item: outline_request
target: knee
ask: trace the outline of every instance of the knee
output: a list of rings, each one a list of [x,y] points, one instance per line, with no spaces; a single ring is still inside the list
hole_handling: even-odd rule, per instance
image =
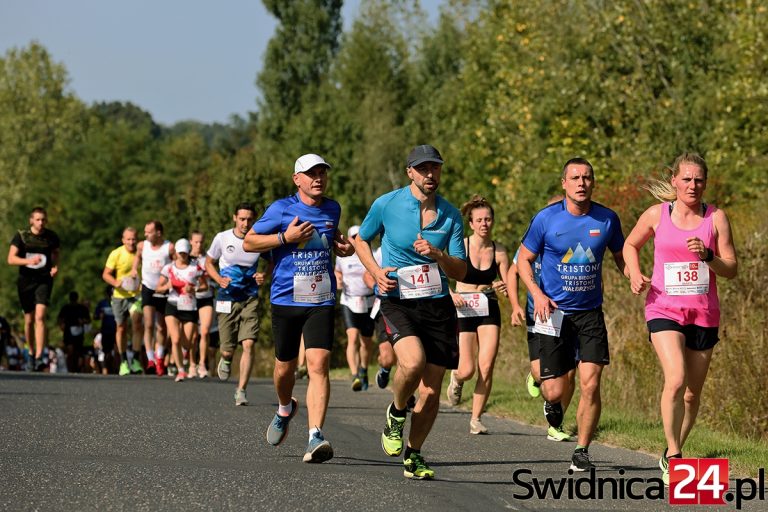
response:
[[[598,400],[600,396],[600,381],[597,379],[593,379],[582,383],[580,389],[582,398],[592,401]]]
[[[44,323],[45,321],[45,313],[41,312],[36,312],[34,315],[34,322],[38,324]]]
[[[680,376],[676,376],[665,378],[664,385],[664,389],[666,392],[674,394],[675,396],[679,396],[685,389],[685,380],[681,374]]]
[[[456,371],[456,376],[458,380],[462,381],[466,381],[472,378],[475,372],[475,368],[474,364],[470,365],[460,366]]]
[[[243,353],[246,354],[250,355],[251,354],[253,350],[254,342],[251,340],[247,340],[242,342]]]
[[[494,362],[488,362],[486,363],[480,363],[478,366],[479,377],[481,377],[487,381],[491,379],[494,368]]]
[[[700,397],[700,394],[693,391],[687,388],[684,394],[684,401],[686,405],[698,405]]]
[[[402,360],[398,360],[398,371],[401,372],[408,378],[419,376],[421,375],[424,369],[426,364],[424,360],[418,359]]]

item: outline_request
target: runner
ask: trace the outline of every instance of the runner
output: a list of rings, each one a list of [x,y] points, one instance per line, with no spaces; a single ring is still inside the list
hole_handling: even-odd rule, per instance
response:
[[[188,240],[182,238],[175,243],[176,259],[162,268],[156,291],[162,293],[169,292],[165,312],[165,319],[172,346],[172,358],[177,368],[176,382],[183,382],[187,377],[182,350],[189,349],[189,342],[194,338],[198,320],[196,294],[197,289],[204,290],[207,286],[207,282],[200,282],[205,270],[199,265],[197,259],[190,259],[191,245]]]
[[[303,335],[309,380],[306,396],[309,432],[309,442],[303,458],[304,462],[321,463],[333,457],[333,449],[321,430],[324,424],[330,394],[329,371],[331,349],[334,337],[334,311],[336,288],[331,257],[331,248],[340,256],[351,256],[355,251],[338,229],[341,207],[337,202],[323,195],[328,183],[329,164],[319,155],[307,154],[298,158],[294,166],[293,181],[298,190],[296,194],[273,202],[246,237],[244,248],[249,251],[272,251],[274,269],[271,290],[272,324],[275,347],[274,385],[278,396],[278,410],[267,430],[267,441],[273,445],[280,445],[287,435],[289,423],[298,410],[298,401],[292,397],[300,343]]]
[[[624,245],[624,256],[629,270],[631,291],[637,295],[649,288],[646,298],[645,314],[651,342],[659,360],[664,376],[664,385],[660,403],[664,432],[667,445],[659,462],[664,483],[669,486],[669,458],[682,458],[682,449],[697,417],[701,394],[715,346],[719,340],[720,309],[716,281],[717,275],[729,279],[736,277],[738,264],[729,221],[724,211],[702,201],[707,184],[708,170],[705,160],[695,153],[683,153],[673,162],[671,182],[656,181],[647,188],[660,203],[652,206],[642,214]],[[654,237],[654,265],[651,279],[642,274],[638,251]]]
[[[137,253],[137,229],[128,226],[122,232],[122,241],[123,245],[111,251],[107,259],[102,275],[102,279],[113,288],[111,303],[112,310],[116,324],[115,340],[121,360],[118,375],[139,374],[143,371],[140,362],[142,331],[142,316],[140,311],[132,313],[132,308],[137,302],[139,295],[139,279],[131,275]],[[111,351],[109,340],[106,333],[102,332],[102,345],[106,354]],[[129,319],[131,323],[132,341],[132,350],[128,350],[127,337],[127,323]]]
[[[12,239],[7,260],[9,265],[19,266],[19,275],[17,283],[18,293],[24,315],[24,334],[33,356],[32,369],[36,371],[43,371],[46,366],[43,356],[44,349],[47,345],[46,317],[53,285],[53,280],[58,272],[58,263],[60,256],[60,240],[56,233],[47,228],[47,214],[44,208],[36,207],[30,212],[28,229],[19,230]]]
[[[200,277],[200,287],[205,280],[205,287],[197,290],[195,296],[197,301],[199,324],[195,338],[191,344],[189,378],[196,377],[203,379],[208,377],[208,365],[207,358],[210,341],[210,333],[213,322],[214,310],[213,306],[214,298],[214,291],[206,274]],[[200,267],[205,268],[204,235],[198,231],[192,231],[190,239],[192,250],[190,256],[195,259]]]
[[[455,406],[460,402],[464,382],[472,378],[477,367],[478,374],[473,395],[470,434],[487,434],[488,430],[480,420],[491,392],[494,366],[498,352],[501,321],[501,314],[496,293],[507,295],[506,279],[509,267],[509,258],[505,247],[493,241],[492,234],[494,211],[490,203],[483,197],[476,195],[461,207],[461,214],[466,217],[473,234],[464,240],[467,257],[467,275],[456,283],[456,292],[451,291],[452,300],[458,311],[459,341],[459,368],[450,372],[450,381],[447,391],[448,401]]]
[[[207,273],[219,286],[216,308],[219,331],[221,356],[217,369],[219,380],[226,381],[230,376],[232,359],[239,343],[243,349],[240,361],[238,383],[234,396],[235,406],[248,406],[246,391],[253,364],[253,347],[259,331],[258,302],[259,286],[264,283],[265,274],[257,271],[260,254],[256,254],[245,252],[243,243],[255,220],[255,208],[251,203],[243,202],[235,206],[233,217],[234,228],[218,233],[214,238],[207,252],[205,263]]]
[[[593,167],[586,159],[574,158],[564,164],[561,177],[565,200],[546,207],[535,215],[523,238],[517,263],[521,278],[534,298],[534,329],[539,333],[542,392],[545,398],[545,414],[550,426],[561,427],[563,419],[563,399],[570,394],[568,372],[575,367],[578,371],[581,394],[577,414],[578,439],[570,470],[586,471],[593,467],[588,450],[599,420],[601,410],[600,383],[603,367],[609,363],[608,339],[602,309],[602,263],[606,248],[610,250],[620,271],[626,271],[621,252],[624,240],[618,216],[611,210],[591,200],[595,182]],[[542,270],[539,286],[535,281],[533,265],[541,254]]]
[[[145,225],[144,232],[145,240],[138,243],[137,250],[137,256],[134,260],[131,273],[131,277],[137,278],[139,264],[141,268],[141,296],[143,312],[144,342],[148,362],[146,372],[150,374],[164,375],[166,371],[164,356],[167,334],[167,328],[164,318],[167,295],[155,292],[161,269],[175,258],[175,253],[173,245],[170,241],[164,239],[163,226],[160,221],[152,220]]]
[[[539,334],[534,331],[535,324],[533,314],[534,301],[529,291],[527,292],[525,313],[520,306],[518,299],[518,276],[517,263],[519,255],[519,247],[515,254],[508,273],[507,283],[511,291],[509,296],[512,303],[511,321],[513,326],[526,325],[528,350],[530,363],[530,370],[525,379],[526,389],[531,397],[536,398],[541,397],[540,356]],[[572,398],[575,387],[575,368],[567,373],[568,382],[560,402],[563,412],[563,419]],[[564,429],[562,424],[556,427],[550,425],[547,430],[547,439],[553,441],[572,441],[571,437]],[[537,284],[540,284],[541,268],[541,255],[539,255],[533,265],[534,278]],[[549,205],[563,200],[562,194],[551,197],[547,204]]]
[[[336,258],[335,273],[338,287],[342,289],[340,301],[342,313],[346,327],[347,341],[346,355],[352,378],[352,391],[368,390],[368,368],[373,343],[374,321],[370,315],[374,299],[372,288],[366,284],[363,277],[366,271],[356,254],[348,257],[340,257]],[[355,225],[348,229],[348,238],[352,239],[359,231],[359,226]]]
[[[78,373],[82,371],[84,367],[84,350],[85,326],[90,323],[91,319],[90,313],[88,308],[79,302],[79,295],[77,291],[71,291],[69,294],[69,302],[63,306],[60,310],[57,318],[57,322],[63,334],[63,343],[66,355],[66,365],[69,373]]]
[[[467,268],[463,237],[463,224],[460,212],[437,193],[441,175],[443,160],[437,149],[428,145],[419,145],[408,156],[406,173],[411,181],[410,185],[386,194],[376,199],[367,215],[355,240],[361,261],[376,280],[381,300],[381,312],[397,358],[398,367],[393,384],[394,401],[387,407],[385,427],[381,437],[382,448],[389,457],[403,454],[404,474],[407,478],[432,479],[435,473],[426,463],[420,452],[437,416],[442,382],[446,368],[455,369],[458,362],[457,317],[455,308],[449,295],[447,278],[463,280]],[[418,387],[419,397],[414,409],[407,444],[404,451],[402,434],[407,414],[407,401]],[[370,243],[376,236],[381,236],[383,268],[377,264],[373,256]]]

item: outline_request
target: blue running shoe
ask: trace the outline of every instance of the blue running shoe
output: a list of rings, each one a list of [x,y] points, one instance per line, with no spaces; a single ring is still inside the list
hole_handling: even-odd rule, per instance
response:
[[[292,410],[289,416],[281,416],[276,413],[273,419],[267,430],[266,437],[269,444],[276,446],[282,443],[286,436],[287,436],[289,424],[291,420],[296,414],[298,407],[298,401],[292,397],[291,400]]]
[[[317,432],[311,436],[306,452],[303,457],[303,462],[310,463],[321,463],[331,459],[334,453],[331,444],[326,440],[321,432]]]
[[[390,369],[380,367],[376,375],[376,383],[380,389],[385,389],[389,383],[390,375]]]

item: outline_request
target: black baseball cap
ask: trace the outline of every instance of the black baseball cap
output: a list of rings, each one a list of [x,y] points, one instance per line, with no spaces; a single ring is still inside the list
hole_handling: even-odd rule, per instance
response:
[[[443,164],[444,162],[438,150],[430,145],[418,145],[409,154],[407,160],[407,167],[415,167],[425,162],[432,162],[440,164]]]

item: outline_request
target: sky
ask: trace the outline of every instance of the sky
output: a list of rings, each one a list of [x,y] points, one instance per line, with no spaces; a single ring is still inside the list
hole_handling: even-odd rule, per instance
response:
[[[107,101],[129,101],[150,112],[156,122],[169,125],[182,120],[227,123],[233,114],[244,115],[257,109],[255,79],[262,66],[264,53],[277,23],[259,0],[48,0],[0,0],[0,55],[4,55],[10,48],[27,46],[33,39],[42,44],[56,61],[64,65],[70,77],[70,89],[84,102]],[[361,0],[347,0],[343,9],[344,24],[347,28],[357,15]],[[441,0],[422,0],[422,5],[434,24]]]

